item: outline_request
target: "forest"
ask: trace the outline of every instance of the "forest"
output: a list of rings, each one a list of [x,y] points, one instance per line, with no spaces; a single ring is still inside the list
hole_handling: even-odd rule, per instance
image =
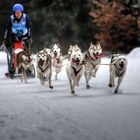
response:
[[[107,51],[115,53],[120,52],[127,53],[140,44],[140,0],[11,0],[13,1],[7,0],[1,0],[0,3],[0,44],[2,43],[5,31],[10,15],[13,14],[12,8],[15,3],[19,3],[23,4],[24,8],[24,12],[29,16],[32,23],[32,38],[33,42],[31,48],[32,51],[35,52],[45,47],[49,48],[52,43],[58,43],[62,46],[63,54],[66,54],[70,44],[78,44],[82,51],[86,51],[89,46],[90,42],[100,42],[102,47],[104,51]]]

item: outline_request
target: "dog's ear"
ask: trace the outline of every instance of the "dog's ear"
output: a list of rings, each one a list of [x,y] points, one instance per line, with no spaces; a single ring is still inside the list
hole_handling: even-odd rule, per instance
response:
[[[97,42],[96,46],[98,47],[99,46],[100,47],[101,46],[100,42]]]
[[[95,45],[91,42],[90,41],[90,46],[91,46]]]

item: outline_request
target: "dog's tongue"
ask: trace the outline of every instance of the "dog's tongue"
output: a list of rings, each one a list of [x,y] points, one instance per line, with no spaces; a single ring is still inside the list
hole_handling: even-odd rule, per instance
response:
[[[97,54],[95,56],[96,59],[100,58],[100,56],[101,55]]]

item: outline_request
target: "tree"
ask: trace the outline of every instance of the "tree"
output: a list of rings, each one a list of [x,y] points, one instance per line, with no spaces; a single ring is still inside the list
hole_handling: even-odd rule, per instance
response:
[[[114,52],[120,51],[127,52],[140,43],[139,40],[139,33],[140,29],[138,25],[139,17],[137,11],[133,11],[131,6],[122,2],[122,0],[112,0],[107,3],[101,2],[94,0],[92,0],[93,4],[97,6],[97,9],[94,9],[94,11],[92,11],[88,14],[93,18],[93,22],[95,25],[96,23],[99,28],[99,32],[95,34],[95,38],[101,42],[105,50],[111,50]]]

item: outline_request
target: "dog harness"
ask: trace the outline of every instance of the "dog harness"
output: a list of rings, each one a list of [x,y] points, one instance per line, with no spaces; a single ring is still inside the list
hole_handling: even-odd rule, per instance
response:
[[[119,77],[120,77],[124,74],[125,70],[125,68],[123,71],[119,71],[119,69],[116,65],[115,63],[114,65],[116,68],[115,74]]]
[[[72,68],[74,72],[75,76],[77,76],[77,74],[81,71],[82,67],[77,71],[73,66]]]

